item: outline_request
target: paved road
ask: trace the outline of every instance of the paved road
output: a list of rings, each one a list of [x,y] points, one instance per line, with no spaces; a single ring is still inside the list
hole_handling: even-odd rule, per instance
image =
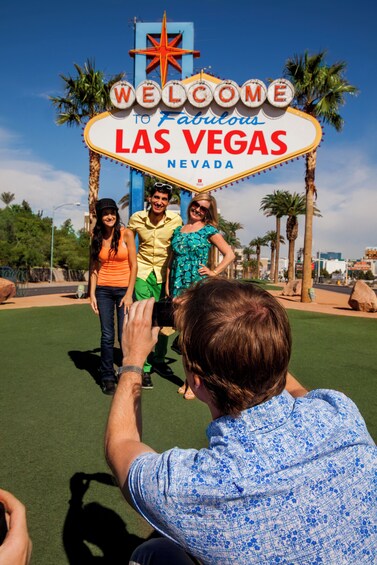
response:
[[[79,284],[84,284],[76,282],[77,283],[69,283],[60,285],[56,285],[52,284],[51,286],[46,284],[31,284],[26,287],[22,292],[23,296],[34,296],[54,294],[69,294],[76,293]]]
[[[51,287],[48,283],[34,284],[29,284],[27,288],[23,292],[23,296],[33,296],[53,294],[69,294],[76,293],[79,284],[84,284],[86,289],[87,283],[83,283],[75,282],[76,283],[56,284],[52,283]],[[314,288],[350,295],[352,288],[350,287],[316,283],[314,284]],[[377,290],[375,289],[376,294],[377,294]]]
[[[350,295],[351,293],[352,288],[351,287],[343,286],[332,285],[328,284],[327,284],[318,283],[314,284],[314,288],[316,288],[344,294],[346,294]]]
[[[352,291],[352,287],[323,284],[314,284],[314,288],[316,288],[344,294],[350,295]],[[377,289],[372,289],[376,294],[377,296]]]

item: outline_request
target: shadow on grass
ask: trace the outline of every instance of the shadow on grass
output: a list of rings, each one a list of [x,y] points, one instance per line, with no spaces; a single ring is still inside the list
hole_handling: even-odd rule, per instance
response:
[[[79,370],[86,371],[93,379],[98,386],[101,385],[99,372],[100,366],[100,348],[84,351],[74,350],[68,351],[68,355]],[[164,379],[179,387],[183,384],[182,379],[174,373],[174,368],[170,366],[177,361],[175,358],[166,357],[166,362],[171,368],[173,372],[171,376],[159,376]],[[114,347],[114,361],[118,366],[122,366],[122,354],[120,348]],[[155,372],[152,367],[151,373]]]
[[[90,487],[90,483],[94,481],[117,488],[111,475],[107,473],[98,473],[88,474],[79,472],[74,474],[70,480],[71,498],[63,529],[63,542],[69,565],[93,565],[94,563],[114,565],[127,563],[134,549],[146,540],[128,532],[126,524],[116,512],[109,508],[103,506],[97,502],[84,503],[83,498]]]
[[[100,367],[100,356],[97,354],[100,352],[100,348],[96,348],[94,349],[85,351],[73,350],[67,352],[69,356],[75,365],[79,370],[83,370],[87,372],[93,379],[98,386],[100,383],[99,369]]]
[[[172,364],[177,362],[177,360],[173,358],[167,357],[165,357],[166,364],[172,369],[173,373],[171,376],[163,376],[153,369],[153,361],[151,358],[147,359],[151,362],[152,366],[151,374],[155,373],[159,375],[159,377],[176,385],[179,387],[182,386],[183,382],[181,378],[175,374],[174,373],[174,367],[171,366]]]

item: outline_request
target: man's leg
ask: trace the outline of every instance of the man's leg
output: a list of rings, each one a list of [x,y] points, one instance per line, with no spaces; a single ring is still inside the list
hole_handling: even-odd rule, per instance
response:
[[[137,277],[135,283],[134,292],[136,300],[142,300],[150,298],[154,296],[152,293],[150,285],[147,281]],[[151,380],[150,373],[152,369],[152,365],[146,360],[143,367],[144,375],[142,383],[142,387],[145,389],[153,389],[153,384]]]
[[[152,368],[159,374],[164,377],[169,377],[173,375],[173,371],[171,369],[166,363],[165,357],[166,357],[168,346],[168,337],[160,332],[158,338],[154,351],[151,356],[152,360]],[[165,296],[165,283],[157,283],[156,277],[154,272],[152,272],[147,279],[147,283],[151,294],[157,302]]]
[[[131,556],[129,563],[129,565],[193,565],[198,562],[190,558],[190,556],[179,546],[169,539],[163,538],[149,540],[138,547],[136,549]]]
[[[156,301],[160,300],[164,295],[164,283],[157,283],[155,273],[152,271],[146,280],[137,278],[135,284],[135,294],[137,301],[154,297]],[[165,357],[167,352],[168,342],[168,336],[161,334],[159,334],[157,343],[154,350],[153,359],[158,363],[165,363]],[[146,361],[144,368],[144,373],[149,373],[152,369],[152,365]]]

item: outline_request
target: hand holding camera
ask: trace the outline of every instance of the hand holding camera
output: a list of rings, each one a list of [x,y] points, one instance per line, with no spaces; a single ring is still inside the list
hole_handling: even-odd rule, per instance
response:
[[[126,314],[125,319],[125,325],[122,338],[123,365],[133,365],[142,367],[146,358],[154,347],[157,341],[159,330],[159,326],[152,327],[152,321],[153,307],[155,303],[154,297],[150,299],[134,302]]]
[[[0,562],[9,565],[27,565],[30,561],[32,545],[29,536],[27,527],[25,506],[19,500],[10,493],[0,489],[1,532],[2,540],[0,547]]]

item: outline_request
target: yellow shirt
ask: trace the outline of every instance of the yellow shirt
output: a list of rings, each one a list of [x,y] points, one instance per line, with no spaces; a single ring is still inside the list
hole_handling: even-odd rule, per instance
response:
[[[151,223],[148,212],[144,211],[137,212],[132,215],[129,221],[128,228],[138,235],[139,241],[139,245],[137,258],[138,266],[138,272],[137,277],[146,280],[152,271],[155,272],[157,283],[162,283],[166,278],[166,272],[171,240],[174,231],[177,227],[182,225],[182,220],[179,214],[166,210],[164,217],[156,226]]]

